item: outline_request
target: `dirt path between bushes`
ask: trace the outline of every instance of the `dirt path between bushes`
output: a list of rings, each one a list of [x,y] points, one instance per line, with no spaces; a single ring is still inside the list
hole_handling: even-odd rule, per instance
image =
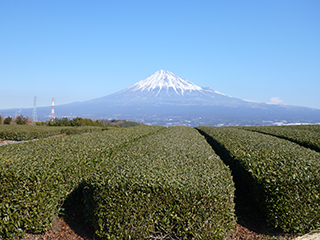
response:
[[[53,227],[41,235],[37,234],[26,234],[22,240],[99,240],[99,238],[94,234],[94,230],[85,223],[74,220],[74,222],[68,224],[62,217],[57,217],[53,222]],[[320,240],[320,233],[309,234],[299,237],[294,238],[294,237],[272,236],[261,234],[251,231],[245,227],[239,224],[237,224],[232,235],[225,240],[268,240],[272,239],[279,240],[285,240],[289,239],[300,240]],[[157,237],[149,238],[149,240],[153,239],[156,240],[169,240],[173,239],[169,237],[163,238]],[[74,224],[78,224],[78,226],[74,226]]]
[[[99,240],[99,238],[94,234],[94,230],[90,227],[88,225],[83,219],[79,219],[77,215],[75,215],[73,220],[68,220],[69,223],[61,217],[57,217],[53,222],[53,227],[42,234],[26,234],[22,240]],[[225,240],[272,240],[270,239],[278,240],[286,240],[290,239],[295,240],[320,240],[320,233],[308,234],[299,237],[293,238],[295,237],[273,236],[256,233],[241,225],[237,224],[232,235]],[[158,236],[149,238],[149,240],[173,240],[173,238],[168,237],[162,238]]]
[[[18,141],[8,140],[0,139],[0,146],[4,146],[5,145],[18,143],[27,142],[25,141]]]
[[[309,233],[309,234],[304,235],[300,237],[295,238],[295,240],[319,240],[320,238],[320,230],[318,231]]]

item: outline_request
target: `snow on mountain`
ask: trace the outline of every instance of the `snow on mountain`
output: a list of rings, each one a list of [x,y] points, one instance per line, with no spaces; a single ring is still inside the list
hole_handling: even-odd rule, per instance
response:
[[[202,91],[203,89],[199,86],[198,86],[191,82],[181,78],[178,76],[169,71],[161,70],[160,70],[131,86],[128,90],[135,91],[152,91],[157,90],[159,94],[162,89],[166,89],[168,92],[171,87],[178,95],[183,95],[185,91]]]
[[[200,106],[219,105],[242,105],[244,101],[226,95],[207,87],[203,88],[168,71],[160,70],[138,82],[130,87],[118,92],[101,98],[90,100],[90,102],[102,102],[100,103],[122,106],[132,106],[137,105],[140,109],[142,105],[144,106],[160,106],[158,105],[167,106],[181,106],[196,105]]]
[[[212,89],[209,87],[207,88],[202,88],[204,91],[209,92],[210,92],[221,95],[228,97],[232,97],[230,96],[225,94]]]

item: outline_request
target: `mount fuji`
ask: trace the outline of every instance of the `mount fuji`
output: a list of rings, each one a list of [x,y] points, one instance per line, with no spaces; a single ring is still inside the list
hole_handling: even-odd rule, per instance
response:
[[[106,118],[119,119],[124,119],[151,124],[155,124],[168,126],[177,125],[198,126],[202,125],[215,126],[258,125],[288,124],[299,123],[320,123],[320,110],[309,108],[284,105],[272,105],[264,103],[259,103],[251,102],[229,96],[209,88],[203,88],[168,71],[160,70],[131,86],[119,92],[99,98],[83,102],[76,102],[68,104],[55,106],[55,110],[58,117],[82,117],[100,119]],[[38,114],[43,113],[44,108],[38,108]],[[46,117],[49,113],[51,108],[46,108]]]
[[[182,107],[201,106],[228,106],[232,107],[249,104],[246,101],[228,96],[210,88],[203,88],[168,71],[160,70],[138,82],[132,86],[121,91],[104,97],[88,101],[88,103],[111,103],[123,106],[134,106],[139,109],[142,107],[158,107],[162,106],[165,108],[172,106]]]

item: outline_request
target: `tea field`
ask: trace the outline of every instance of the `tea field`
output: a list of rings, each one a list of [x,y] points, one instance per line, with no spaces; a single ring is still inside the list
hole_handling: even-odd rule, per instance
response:
[[[178,239],[225,239],[233,232],[237,219],[235,212],[235,191],[237,187],[256,203],[270,226],[291,233],[304,233],[320,228],[320,180],[319,125],[275,127],[182,127],[142,126],[104,130],[98,127],[93,127],[81,130],[75,128],[67,129],[71,133],[87,133],[85,134],[72,134],[58,138],[45,138],[66,131],[63,127],[24,126],[25,128],[15,129],[0,125],[0,138],[6,139],[16,135],[15,140],[42,138],[41,140],[3,146],[0,147],[0,239],[14,239],[22,236],[27,232],[39,233],[50,227],[53,220],[70,194],[80,189],[84,196],[84,210],[88,222],[95,229],[96,235],[103,239],[146,239],[155,233],[163,233]]]

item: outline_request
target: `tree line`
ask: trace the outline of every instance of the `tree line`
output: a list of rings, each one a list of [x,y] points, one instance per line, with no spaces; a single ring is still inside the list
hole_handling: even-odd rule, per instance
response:
[[[107,126],[118,127],[130,127],[143,125],[144,124],[125,120],[114,120],[116,119],[111,120],[107,119],[95,120],[95,121],[91,119],[78,117],[71,119],[65,118],[67,117],[61,118],[53,118],[47,121],[40,121],[34,122],[31,118],[27,117],[25,117],[22,115],[13,118],[9,116],[5,118],[4,117],[0,115],[0,124],[13,125],[32,125],[34,124],[40,126],[98,126],[103,127]]]
[[[31,122],[29,118],[27,117],[25,117],[21,115],[19,116],[15,117],[17,118],[11,118],[13,117],[9,116],[5,118],[2,116],[0,116],[0,124],[10,125],[11,124],[23,125],[27,125]]]
[[[102,127],[106,126],[102,122],[98,120],[94,121],[90,119],[78,117],[72,119],[64,118],[58,119],[60,118],[54,118],[44,122],[35,122],[36,125],[41,126],[98,126]],[[13,118],[9,116],[5,118],[2,116],[0,116],[0,124],[11,125],[29,125],[33,122],[32,121],[29,117],[25,117],[22,115]]]
[[[72,119],[64,118],[58,119],[60,118],[54,118],[46,122],[41,122],[41,124],[36,124],[38,125],[57,126],[98,126],[103,127],[105,126],[102,122],[98,120],[94,121],[92,119],[77,117]]]

